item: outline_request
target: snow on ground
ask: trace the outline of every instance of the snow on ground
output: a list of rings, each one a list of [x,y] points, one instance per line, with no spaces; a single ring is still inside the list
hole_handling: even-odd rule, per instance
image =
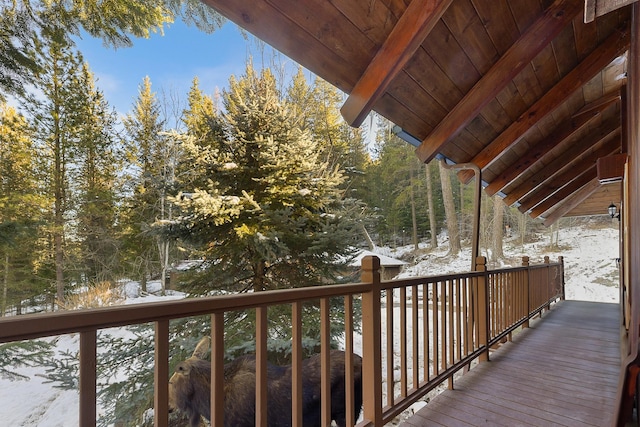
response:
[[[560,230],[557,241],[559,249],[548,251],[550,235],[541,236],[537,242],[520,245],[516,236],[505,243],[505,254],[507,261],[502,262],[502,266],[519,265],[522,254],[530,256],[532,263],[541,263],[545,254],[555,261],[560,254],[565,258],[566,298],[603,302],[618,302],[618,271],[616,260],[619,256],[617,222],[610,226],[577,226]],[[48,383],[40,376],[43,372],[42,368],[18,367],[15,371],[26,376],[30,380],[11,380],[0,377],[0,426],[68,427],[77,425],[78,415],[78,395],[76,391],[61,390]],[[421,249],[414,255],[411,247],[404,247],[393,250],[389,248],[375,248],[378,253],[409,261],[400,277],[436,275],[469,270],[471,264],[469,249],[464,250],[458,257],[447,257],[447,245],[443,244],[435,250]],[[151,282],[147,293],[141,293],[136,282],[128,282],[124,288],[126,304],[181,298],[178,292],[164,297],[158,295],[159,283]],[[57,352],[78,351],[78,336],[74,334],[55,338]],[[104,331],[116,335],[127,334],[126,329]],[[490,264],[489,268],[499,268]],[[356,349],[361,344],[356,342]]]

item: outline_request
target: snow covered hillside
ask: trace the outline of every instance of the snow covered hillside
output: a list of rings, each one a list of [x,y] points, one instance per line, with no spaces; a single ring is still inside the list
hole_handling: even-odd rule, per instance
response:
[[[554,260],[560,255],[564,256],[567,299],[574,299],[605,302],[618,302],[618,269],[616,260],[619,256],[617,222],[606,226],[586,225],[560,229],[557,242],[558,249],[552,252],[548,250],[550,235],[543,235],[537,242],[519,245],[517,237],[505,242],[505,254],[507,261],[502,262],[502,266],[517,265],[523,255],[531,256],[531,263],[540,263],[546,254]],[[29,380],[12,380],[0,377],[0,426],[13,426],[69,427],[77,425],[78,413],[78,392],[61,390],[46,382],[42,376],[44,369],[23,367],[13,369]],[[413,254],[408,246],[392,250],[388,248],[378,248],[379,253],[411,261],[401,276],[418,276],[442,274],[470,270],[470,256],[468,248],[455,258],[446,257],[447,249],[445,244],[433,251],[420,250],[418,254]],[[140,296],[135,283],[129,283],[125,290],[126,298],[125,303],[138,303],[148,301],[158,301],[161,297],[150,295]],[[54,338],[55,350],[60,353],[67,351],[75,352],[78,348],[78,335]],[[120,336],[128,332],[122,329],[103,332]],[[173,295],[165,298],[176,298],[181,296]]]

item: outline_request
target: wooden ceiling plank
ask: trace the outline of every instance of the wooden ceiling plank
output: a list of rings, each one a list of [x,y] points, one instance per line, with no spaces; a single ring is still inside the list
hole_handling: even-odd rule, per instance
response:
[[[620,123],[619,118],[614,118],[601,125],[596,132],[589,134],[587,138],[582,139],[573,144],[553,161],[517,187],[507,193],[507,195],[504,199],[505,203],[510,206],[543,184],[567,165],[567,159],[571,159],[576,158],[605,139],[620,131]]]
[[[519,207],[520,212],[525,212],[539,205],[549,199],[548,195],[552,195],[563,188],[563,184],[572,182],[576,180],[585,173],[596,167],[597,159],[603,157],[619,152],[620,141],[611,141],[611,143],[605,145],[592,153],[587,157],[558,176],[554,178],[552,183],[547,184],[542,188],[534,193],[530,194],[522,203]]]
[[[608,64],[627,50],[630,39],[630,35],[628,29],[624,31],[615,31],[573,70],[562,79],[556,85],[525,112],[515,122],[470,161],[482,169],[485,168],[501,156],[503,152],[517,143],[531,126],[535,126],[539,121],[569,98],[572,94],[595,76]],[[467,182],[474,176],[463,171],[457,175],[463,182]]]
[[[456,135],[472,120],[479,114],[483,107],[495,97],[522,69],[528,65],[531,61],[581,10],[580,2],[576,0],[556,0],[537,21],[532,24],[529,28],[476,84],[422,143],[416,152],[421,161],[427,162],[434,158],[437,153],[448,140]]]
[[[480,74],[485,74],[491,67],[496,60],[501,56],[496,49],[484,25],[470,0],[457,0],[451,4],[442,17],[442,21],[449,29],[460,45],[462,49],[473,65]]]
[[[236,0],[201,0],[206,4],[214,9],[231,21],[272,46],[276,47],[279,51],[311,70],[317,75],[343,91],[348,91],[357,83],[356,79],[351,77],[351,70],[349,65],[345,63],[345,59],[324,44],[311,34],[303,30],[288,17],[282,15],[275,7],[264,0],[248,2],[240,2]],[[294,39],[289,32],[272,30],[296,27],[300,29]],[[306,49],[299,49],[302,44]]]
[[[523,155],[519,158],[517,162],[509,166],[488,185],[485,190],[489,196],[492,196],[524,173],[529,168],[562,142],[574,135],[599,115],[600,111],[595,110],[587,114],[583,114],[574,119],[570,119],[556,128],[550,136],[535,144]]]
[[[559,219],[575,208],[597,191],[598,191],[601,185],[597,178],[592,180],[560,204],[556,206],[552,212],[549,215],[545,216],[544,225],[549,226],[556,222]]]
[[[496,1],[470,0],[478,15],[484,24],[488,34],[500,55],[504,54],[509,48],[521,35],[509,7],[508,0]]]
[[[574,180],[568,183],[542,202],[533,208],[529,214],[532,218],[536,218],[543,214],[573,194],[594,179],[597,179],[597,174],[596,167],[595,165],[579,176]]]
[[[572,25],[567,25],[563,31],[551,43],[559,73],[562,76],[568,74],[575,66],[579,62],[576,47],[576,42],[574,28],[576,25],[580,25],[580,15],[573,20]]]
[[[588,104],[583,107],[572,116],[572,118],[576,118],[583,114],[588,114],[595,110],[600,112],[614,102],[618,102],[621,97],[620,91],[616,90]]]
[[[388,86],[408,62],[449,6],[453,0],[413,0],[409,5],[351,92],[341,109],[342,114],[347,123],[355,127],[359,127],[369,113],[373,106],[386,90]]]

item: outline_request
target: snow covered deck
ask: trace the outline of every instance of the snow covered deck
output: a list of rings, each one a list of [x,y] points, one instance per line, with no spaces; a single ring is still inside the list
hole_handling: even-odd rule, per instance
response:
[[[561,301],[550,311],[545,313],[542,320],[537,320],[507,343],[491,353],[490,362],[477,365],[455,382],[455,390],[447,390],[433,399],[401,426],[454,426],[458,427],[479,426],[603,426],[616,425],[612,419],[617,404],[616,393],[620,370],[619,305],[615,304],[574,301]]]

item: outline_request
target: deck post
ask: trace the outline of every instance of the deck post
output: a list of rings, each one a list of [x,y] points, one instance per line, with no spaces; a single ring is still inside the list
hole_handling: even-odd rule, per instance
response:
[[[484,346],[485,350],[479,357],[480,362],[489,361],[489,341],[490,335],[489,331],[490,319],[490,314],[488,292],[488,276],[486,272],[486,257],[482,256],[478,256],[476,259],[476,270],[480,272],[485,272],[485,274],[478,277],[477,284],[477,308],[478,342],[480,347]]]
[[[382,425],[382,388],[381,343],[381,303],[380,270],[380,259],[375,256],[367,256],[362,259],[361,268],[361,282],[370,284],[369,291],[362,293],[362,320],[363,358],[362,362],[363,392],[363,411],[364,419],[368,421],[370,425],[378,426]]]
[[[550,302],[552,294],[551,290],[552,282],[551,273],[550,260],[549,256],[545,256],[544,259],[544,264],[546,264],[547,273],[546,284],[546,288],[545,286],[546,292],[545,299],[547,303],[546,306],[546,310],[549,311],[551,303]],[[542,312],[541,310],[541,314],[542,316]]]
[[[527,268],[524,275],[524,290],[526,305],[526,312],[525,314],[526,320],[521,327],[525,328],[529,328],[529,318],[531,311],[530,284],[529,286],[530,279],[529,268],[529,256],[522,256],[522,266]]]
[[[564,259],[563,255],[558,257],[559,269],[559,275],[561,296],[561,300],[565,300],[565,289],[564,268]]]

